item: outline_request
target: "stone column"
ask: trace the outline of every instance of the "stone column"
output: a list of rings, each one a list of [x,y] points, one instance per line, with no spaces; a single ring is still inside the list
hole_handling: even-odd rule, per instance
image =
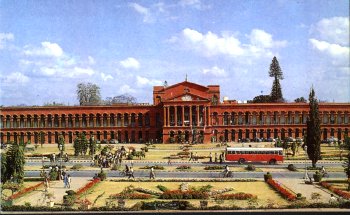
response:
[[[167,125],[169,128],[170,124],[170,107],[172,106],[167,106]]]
[[[166,127],[167,125],[167,108],[165,105],[163,108],[163,117],[164,115],[163,120],[163,126]]]
[[[177,126],[177,107],[175,104],[174,109],[175,114],[174,112],[175,116],[174,114],[175,120],[175,126]]]
[[[196,114],[197,118],[197,126],[201,125],[199,123],[200,115],[199,117],[200,113],[199,105],[197,105],[196,108],[197,116]]]
[[[58,116],[58,127],[61,128],[62,126],[62,117],[60,116]]]
[[[185,107],[183,105],[181,106],[182,110],[182,126],[184,126],[184,111]]]
[[[189,117],[190,119],[189,118],[190,126],[192,126],[192,107],[190,104],[189,109],[190,107],[189,111],[190,109],[190,115]]]
[[[249,114],[248,119],[248,124],[251,125],[252,125],[252,114]]]
[[[211,113],[210,106],[208,106],[208,116],[207,114],[208,121],[208,125],[211,126],[212,124],[212,118],[210,117],[212,117]]]
[[[110,115],[107,115],[107,127],[108,127],[112,126],[110,124]]]
[[[206,126],[207,124],[207,107],[205,106],[203,106],[203,125]]]

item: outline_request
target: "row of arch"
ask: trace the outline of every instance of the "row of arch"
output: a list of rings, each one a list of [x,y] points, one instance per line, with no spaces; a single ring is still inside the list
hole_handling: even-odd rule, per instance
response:
[[[148,113],[142,114],[144,113],[130,113],[132,114],[124,113],[120,113],[116,114],[74,114],[64,114],[60,115],[56,114],[50,115],[52,114],[44,115],[45,114],[37,115],[19,115],[21,116],[13,115],[6,115],[5,117],[1,114],[0,127],[3,128],[57,128],[61,127],[65,128],[104,127],[109,127],[113,126],[120,127],[149,127],[151,123],[150,114]]]
[[[272,112],[248,112],[225,112],[221,114],[217,112],[213,112],[211,115],[212,121],[212,125],[263,125],[286,124],[306,124],[308,112],[291,111],[283,112],[285,111],[280,112],[276,111]],[[322,124],[349,124],[349,112],[320,112],[320,118]]]
[[[21,141],[25,142],[29,141],[36,144],[47,143],[58,143],[59,137],[61,134],[67,143],[73,143],[75,138],[81,134],[85,134],[89,138],[93,136],[96,140],[101,141],[109,141],[114,140],[114,142],[123,143],[133,143],[154,142],[158,142],[162,139],[160,130],[155,133],[149,130],[108,130],[110,131],[105,130],[103,131],[65,131],[61,132],[57,131],[39,132],[1,132],[0,135],[1,143],[7,143],[12,141],[17,143]]]

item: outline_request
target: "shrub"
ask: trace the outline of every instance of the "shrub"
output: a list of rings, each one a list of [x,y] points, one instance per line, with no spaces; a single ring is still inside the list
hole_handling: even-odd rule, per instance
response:
[[[163,192],[170,190],[168,188],[164,186],[159,184],[158,186],[157,184],[157,188]]]
[[[43,182],[41,182],[37,184],[30,187],[25,188],[14,194],[9,197],[8,200],[13,200],[20,197],[21,196],[25,194],[34,190],[40,186],[43,185]],[[4,187],[1,188],[4,189]],[[15,185],[17,185],[16,183]],[[8,187],[7,189],[9,189]]]
[[[77,196],[79,196],[91,188],[96,184],[100,182],[102,180],[99,178],[97,178],[93,180],[88,183],[83,187],[79,189],[76,193]]]
[[[187,201],[175,201],[167,202],[161,201],[145,202],[141,201],[142,205],[141,209],[144,210],[156,210],[160,209],[177,210],[175,209],[185,210],[193,208],[193,206]]]
[[[58,180],[58,172],[54,171],[52,171],[49,173],[50,179],[51,181]]]
[[[204,170],[221,170],[225,168],[226,167],[222,166],[216,165],[218,166],[208,166],[204,167]]]
[[[326,188],[340,196],[346,199],[350,199],[350,192],[345,191],[337,188],[333,186],[327,182],[322,181],[321,183],[320,181],[320,185]]]
[[[139,168],[141,169],[151,169],[153,167],[154,170],[162,170],[166,169],[162,166],[158,165],[152,166],[147,166],[149,165]]]
[[[180,167],[179,165],[176,169],[182,170],[191,169],[191,166],[187,165],[181,165]]]
[[[255,198],[256,198],[258,197],[252,194],[240,192],[241,193],[227,194],[221,194],[214,197],[214,199],[225,200],[235,200],[233,199],[240,200],[245,200]]]
[[[72,166],[71,169],[73,170],[77,170],[82,168],[84,166],[81,164],[76,164]]]
[[[111,170],[119,170],[120,166],[121,165],[113,164],[111,168]]]
[[[322,179],[322,174],[318,171],[316,171],[314,175],[313,173],[313,177],[315,182],[320,182]]]
[[[169,191],[165,191],[160,197],[162,199],[207,199],[209,198],[209,194],[206,192],[197,191],[193,190],[184,191],[178,190],[167,190]]]
[[[178,152],[177,155],[186,155],[186,156],[190,155],[190,152],[186,151],[181,151],[183,152]]]
[[[287,168],[288,170],[292,171],[296,171],[297,170],[295,166],[293,164],[289,164]]]
[[[104,181],[107,177],[107,173],[102,170],[102,172],[101,170],[98,174],[98,178],[102,181]]]
[[[264,179],[266,183],[268,181],[266,180],[272,179],[272,174],[271,176],[270,172],[267,172],[267,174],[264,174]]]
[[[128,160],[133,160],[133,155],[132,154],[128,154],[127,159]]]
[[[246,170],[251,171],[255,171],[256,167],[254,165],[250,164],[246,167]]]
[[[129,199],[149,199],[153,197],[149,194],[132,193],[118,193],[120,194],[115,194],[110,196],[111,198],[120,199],[118,198]]]

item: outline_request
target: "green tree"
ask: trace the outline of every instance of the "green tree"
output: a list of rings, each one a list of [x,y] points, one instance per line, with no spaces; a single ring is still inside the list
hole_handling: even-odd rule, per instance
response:
[[[19,144],[15,143],[12,142],[9,149],[6,154],[7,159],[6,160],[6,181],[11,179],[12,177],[15,182],[22,184],[24,179],[24,166],[25,162],[24,153],[25,143],[21,142]]]
[[[303,97],[299,97],[301,98],[296,98],[294,101],[294,102],[299,103],[305,103],[308,101]]]
[[[274,57],[271,64],[270,65],[269,76],[274,78],[273,84],[270,96],[271,96],[271,101],[274,102],[282,102],[284,101],[282,93],[281,84],[280,86],[279,80],[283,80],[283,74],[278,61],[276,57]]]
[[[315,97],[315,93],[313,87],[309,95],[309,115],[307,121],[306,141],[307,149],[307,153],[309,158],[312,162],[312,166],[315,167],[318,160],[320,159],[321,149],[320,145],[321,141],[321,135],[320,122],[319,111],[318,102],[316,98]]]
[[[66,151],[65,150],[65,140],[62,134],[59,136],[58,144],[58,148],[60,151],[60,145],[62,145],[62,152]]]
[[[86,155],[87,151],[89,147],[89,143],[84,133],[82,134],[81,135],[81,142],[80,140],[81,147],[81,151],[82,155]]]
[[[81,140],[80,136],[77,136],[74,140],[73,146],[74,150],[74,155],[77,156],[81,153],[82,149],[81,148]]]
[[[89,140],[89,155],[92,155],[96,153],[97,143],[97,142],[93,137],[93,135]]]
[[[270,103],[271,101],[271,96],[269,95],[260,95],[255,97],[254,97],[252,101],[249,101],[249,103]]]
[[[5,183],[7,180],[7,158],[6,153],[1,153],[1,159],[0,157],[1,161],[1,183]]]
[[[98,85],[90,83],[79,83],[77,86],[77,95],[80,105],[97,105],[101,103],[101,99],[100,88]]]
[[[348,150],[348,154],[347,154],[343,165],[344,169],[344,171],[346,174],[348,178],[348,187],[348,191],[350,191],[350,137],[349,137],[346,135],[344,139],[344,143],[343,145],[344,149]]]

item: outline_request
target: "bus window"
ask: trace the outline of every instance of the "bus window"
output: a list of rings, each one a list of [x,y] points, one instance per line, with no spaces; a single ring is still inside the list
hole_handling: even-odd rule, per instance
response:
[[[279,155],[282,155],[282,151],[279,151]]]

